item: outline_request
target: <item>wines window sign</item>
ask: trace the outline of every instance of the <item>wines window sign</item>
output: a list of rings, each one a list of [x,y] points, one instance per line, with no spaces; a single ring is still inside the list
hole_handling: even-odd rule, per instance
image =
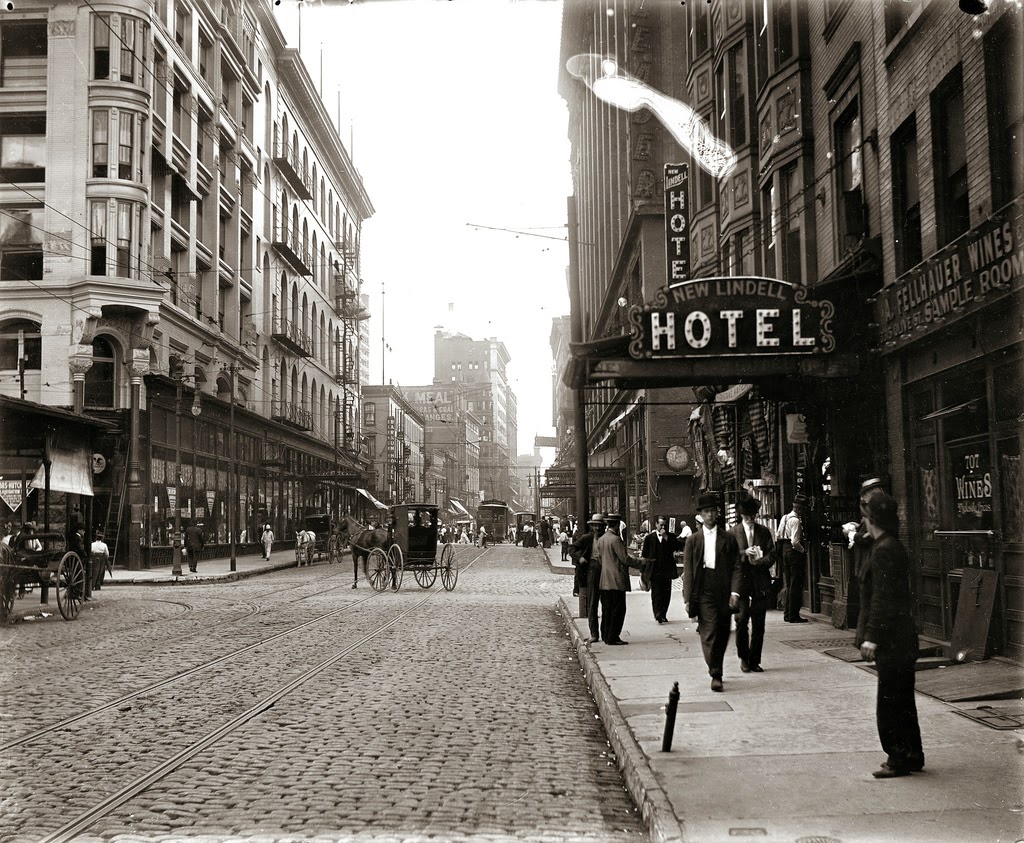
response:
[[[808,298],[808,289],[782,280],[756,277],[722,277],[694,279],[661,288],[650,303],[630,310],[631,334],[630,355],[637,359],[739,356],[800,355],[831,353],[836,347],[831,323],[836,310],[830,300]]]

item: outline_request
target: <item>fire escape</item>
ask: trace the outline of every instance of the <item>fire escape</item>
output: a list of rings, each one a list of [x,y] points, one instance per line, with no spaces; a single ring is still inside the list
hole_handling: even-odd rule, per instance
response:
[[[336,450],[354,460],[360,459],[360,444],[356,422],[360,384],[359,357],[359,322],[369,317],[369,312],[360,304],[359,297],[360,286],[357,271],[357,251],[348,241],[341,241],[337,244],[342,260],[340,269],[334,276],[336,311],[340,319],[341,330],[336,356],[336,381],[341,390],[338,411],[339,418],[336,427]]]

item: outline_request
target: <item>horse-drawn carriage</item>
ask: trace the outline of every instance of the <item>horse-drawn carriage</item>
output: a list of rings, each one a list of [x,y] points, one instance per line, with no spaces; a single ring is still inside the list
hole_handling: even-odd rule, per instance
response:
[[[354,561],[363,558],[366,577],[376,591],[399,590],[406,570],[411,570],[417,583],[423,588],[431,588],[439,575],[444,588],[450,591],[455,588],[459,572],[454,545],[450,542],[439,542],[438,505],[427,503],[398,504],[390,508],[390,522],[386,528],[364,528],[350,516],[345,517],[345,529],[351,541]]]
[[[303,533],[298,534],[295,548],[296,560],[297,565],[310,564],[315,560],[327,556],[329,562],[335,562],[340,560],[341,546],[332,523],[331,515],[323,513],[305,515],[303,532],[310,531],[315,535],[315,542],[303,542],[299,540]]]
[[[67,549],[65,536],[61,533],[45,532],[31,535],[31,542],[38,545],[38,549],[22,548],[16,551],[7,545],[0,545],[0,622],[6,622],[12,612],[16,587],[37,584],[44,588],[55,587],[59,612],[64,619],[71,620],[76,618],[85,599],[86,579],[86,567],[78,553]]]

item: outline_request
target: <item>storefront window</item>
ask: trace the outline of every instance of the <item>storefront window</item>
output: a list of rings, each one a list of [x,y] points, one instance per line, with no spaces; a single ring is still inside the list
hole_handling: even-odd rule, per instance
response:
[[[985,433],[988,428],[988,412],[985,374],[983,370],[978,369],[952,379],[942,385],[942,408],[936,415],[942,417],[944,441],[948,442]]]

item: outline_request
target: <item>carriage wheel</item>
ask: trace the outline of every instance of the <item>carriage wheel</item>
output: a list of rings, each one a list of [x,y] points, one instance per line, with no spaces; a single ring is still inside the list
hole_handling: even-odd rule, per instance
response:
[[[392,544],[388,552],[388,556],[392,579],[391,586],[392,590],[397,592],[401,586],[404,574],[404,557],[401,548],[396,544]]]
[[[441,554],[440,565],[440,572],[442,584],[446,590],[451,591],[455,588],[458,578],[459,572],[454,545],[450,544],[445,544]]]
[[[65,620],[74,620],[78,615],[85,596],[85,568],[79,556],[73,552],[67,552],[58,564],[55,589],[59,611]]]
[[[382,592],[388,587],[389,581],[388,571],[389,567],[388,555],[378,548],[374,548],[369,553],[364,562],[366,577],[375,591]]]
[[[414,569],[414,575],[417,583],[423,588],[429,588],[433,586],[436,580],[438,570],[437,567],[418,567]]]

